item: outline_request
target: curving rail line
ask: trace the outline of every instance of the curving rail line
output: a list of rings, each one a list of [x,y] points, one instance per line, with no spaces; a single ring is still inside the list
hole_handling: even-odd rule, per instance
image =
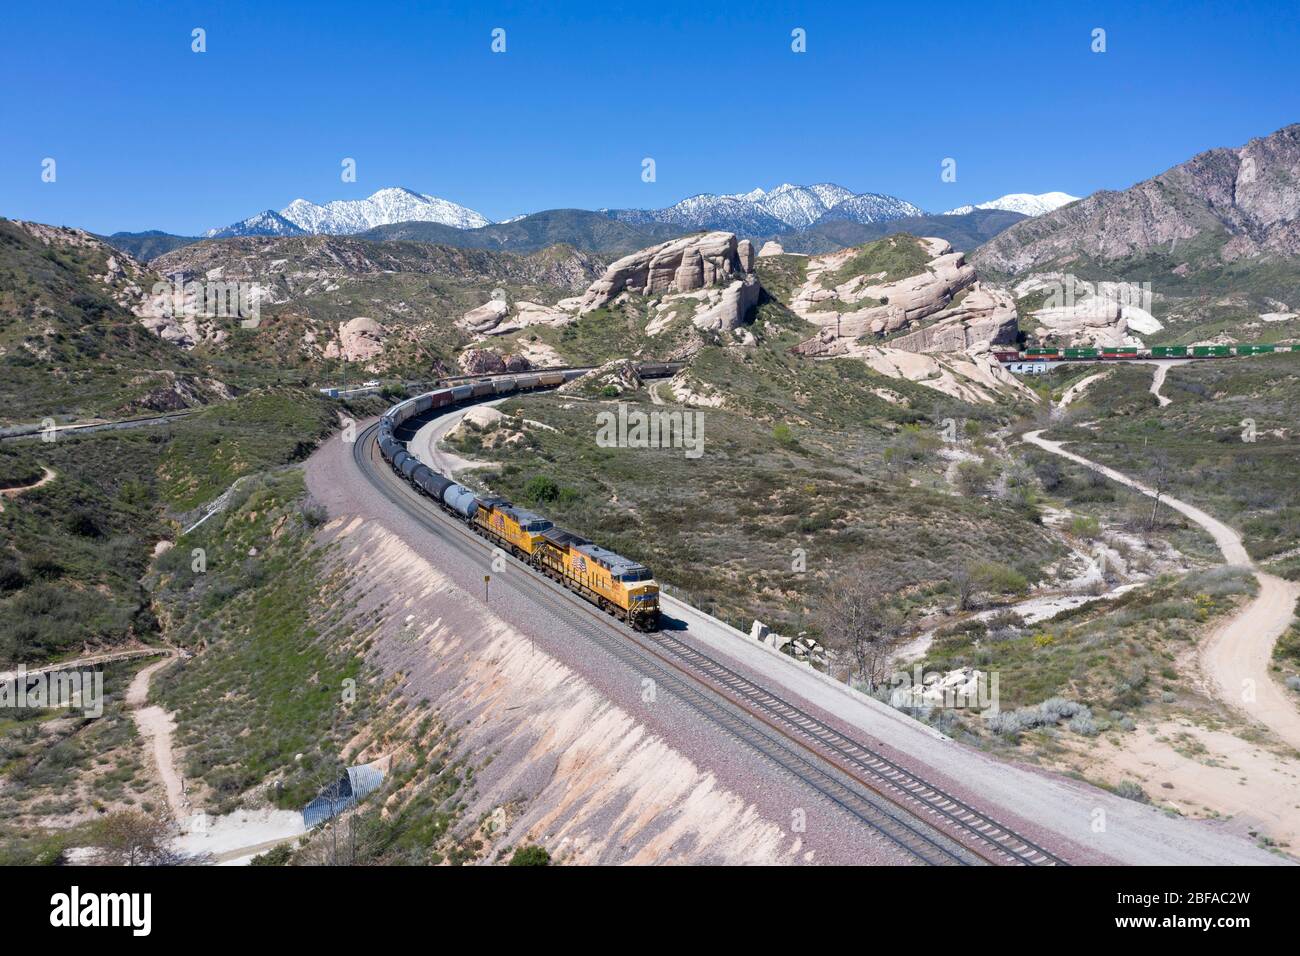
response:
[[[857,822],[862,822],[921,862],[932,865],[1064,865],[1064,860],[861,743],[859,743],[667,632],[639,633],[623,626],[513,558],[524,573],[512,576],[512,583],[620,661],[654,677],[656,682],[728,735],[754,749],[786,773],[815,790]],[[396,478],[375,451],[376,423],[363,431],[353,446],[353,459],[362,473],[385,497],[415,521],[471,558],[490,558],[490,546]],[[399,428],[407,435],[431,416],[424,415]]]

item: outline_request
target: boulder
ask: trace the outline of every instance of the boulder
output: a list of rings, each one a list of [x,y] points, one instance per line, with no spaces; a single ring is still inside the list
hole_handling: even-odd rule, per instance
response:
[[[600,308],[624,292],[643,295],[663,295],[692,291],[752,275],[753,262],[752,243],[739,243],[734,233],[715,231],[676,239],[628,255],[610,265],[605,274],[588,288],[578,304],[579,315]]]
[[[509,305],[502,299],[493,298],[486,303],[465,313],[462,318],[457,324],[469,332],[478,334],[491,333],[509,313]]]
[[[473,375],[502,374],[527,371],[533,367],[524,356],[510,354],[504,355],[485,349],[469,348],[462,353],[458,360],[460,366],[465,373]]]
[[[338,342],[331,342],[324,352],[326,357],[337,357],[350,362],[367,362],[382,354],[386,332],[382,325],[370,317],[356,317],[340,324]]]
[[[466,331],[479,336],[503,335],[533,325],[563,326],[577,320],[574,315],[558,306],[549,306],[525,300],[514,302],[513,315],[509,305],[503,300],[494,299],[466,313],[457,325]]]

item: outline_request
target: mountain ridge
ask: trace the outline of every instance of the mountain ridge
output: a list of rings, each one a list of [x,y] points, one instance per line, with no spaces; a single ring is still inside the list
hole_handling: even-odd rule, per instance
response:
[[[207,231],[206,238],[223,238],[231,236],[312,234],[350,235],[383,225],[411,221],[431,221],[458,228],[476,228],[490,224],[490,220],[470,208],[433,195],[418,193],[405,187],[385,187],[362,199],[332,200],[320,205],[299,197],[277,212],[269,209],[233,224]],[[289,231],[290,226],[300,233]]]
[[[762,236],[808,228],[836,209],[841,210],[839,217],[861,222],[877,222],[923,214],[923,210],[907,201],[880,193],[857,193],[833,183],[820,183],[804,186],[784,183],[769,191],[758,188],[746,193],[723,194],[699,193],[662,209],[623,209],[603,208],[598,211],[618,220],[634,224],[661,223],[692,229],[720,229],[742,235]]]

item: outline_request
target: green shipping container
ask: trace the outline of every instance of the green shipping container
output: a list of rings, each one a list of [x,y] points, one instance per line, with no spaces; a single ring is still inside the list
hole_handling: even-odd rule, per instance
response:
[[[1229,346],[1193,346],[1193,355],[1199,357],[1222,356],[1230,355]]]
[[[1066,358],[1096,358],[1099,353],[1097,349],[1093,348],[1067,348],[1064,353]]]
[[[1184,346],[1156,346],[1151,349],[1153,357],[1185,357],[1188,353],[1188,349]]]

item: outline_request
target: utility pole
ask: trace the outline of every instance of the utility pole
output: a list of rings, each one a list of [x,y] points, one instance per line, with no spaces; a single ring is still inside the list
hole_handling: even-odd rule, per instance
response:
[[[489,589],[490,575],[485,573],[484,577],[485,597],[485,603],[488,603],[489,597]]]

